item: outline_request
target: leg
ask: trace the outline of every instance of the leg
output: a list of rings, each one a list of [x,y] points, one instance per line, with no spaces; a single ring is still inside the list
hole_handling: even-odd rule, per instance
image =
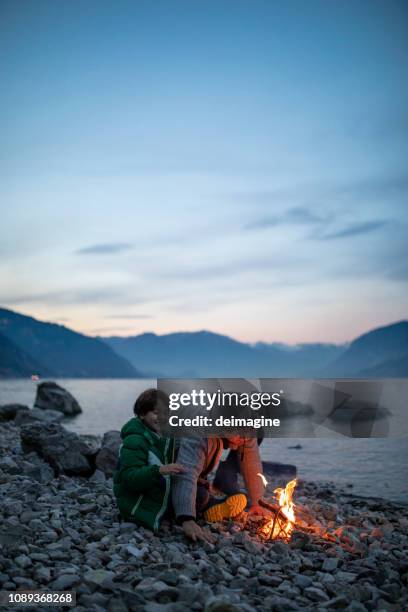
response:
[[[230,450],[227,459],[219,464],[213,483],[214,486],[223,492],[228,495],[232,495],[240,491],[238,484],[239,464],[238,452],[235,450]]]
[[[209,491],[208,486],[203,485],[198,483],[197,485],[196,502],[196,509],[197,515],[201,514],[205,509],[207,507],[210,500],[210,495]]]

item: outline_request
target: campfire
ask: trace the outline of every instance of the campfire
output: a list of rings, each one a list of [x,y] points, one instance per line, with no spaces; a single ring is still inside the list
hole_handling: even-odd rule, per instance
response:
[[[293,501],[293,495],[297,482],[294,478],[283,488],[278,488],[274,490],[275,499],[273,503],[267,502],[263,499],[259,500],[259,504],[271,512],[271,517],[266,520],[258,529],[258,535],[264,539],[282,539],[289,541],[296,521],[295,510],[295,505]],[[268,484],[264,475],[259,473],[258,476],[262,479],[265,486]]]
[[[282,540],[287,542],[291,541],[292,535],[302,539],[312,537],[315,543],[320,542],[323,546],[335,543],[351,554],[360,555],[362,550],[361,543],[354,539],[350,539],[350,526],[336,526],[335,521],[330,521],[328,525],[307,508],[301,505],[295,506],[293,499],[294,492],[298,481],[294,478],[283,488],[276,488],[273,492],[274,498],[267,501],[261,497],[258,503],[270,512],[270,517],[253,518],[245,525],[251,534],[263,540]],[[263,474],[257,473],[266,487],[268,482]]]

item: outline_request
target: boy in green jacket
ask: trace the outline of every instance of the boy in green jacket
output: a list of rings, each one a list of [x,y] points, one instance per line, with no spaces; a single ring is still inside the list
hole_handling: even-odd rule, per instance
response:
[[[169,507],[170,501],[170,483],[171,475],[183,472],[185,468],[174,462],[174,440],[162,437],[159,432],[159,418],[158,403],[160,399],[159,392],[155,389],[148,389],[139,396],[134,406],[135,417],[131,418],[123,427],[121,431],[122,443],[120,448],[118,465],[113,477],[114,492],[121,515],[125,520],[136,522],[157,532],[161,520]]]

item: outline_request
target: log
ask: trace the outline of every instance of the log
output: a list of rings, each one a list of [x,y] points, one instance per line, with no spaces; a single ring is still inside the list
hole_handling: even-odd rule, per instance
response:
[[[289,520],[283,513],[279,505],[271,504],[267,502],[261,498],[260,500],[259,498],[258,504],[262,507],[268,510],[283,520],[287,521]]]

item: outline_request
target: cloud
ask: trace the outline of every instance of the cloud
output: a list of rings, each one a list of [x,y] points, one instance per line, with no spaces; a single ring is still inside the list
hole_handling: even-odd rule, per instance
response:
[[[237,202],[259,207],[268,208],[272,206],[293,205],[300,201],[310,200],[325,203],[335,201],[339,198],[347,198],[362,200],[397,200],[408,196],[408,173],[391,173],[383,176],[370,176],[353,179],[320,180],[296,182],[277,190],[252,191],[228,194],[228,198]],[[314,213],[310,213],[310,209],[304,206],[296,206],[285,213],[271,218],[287,223],[292,215],[294,220],[298,214],[300,220],[304,211],[306,211],[305,221],[307,221],[308,213],[315,217]]]
[[[127,320],[140,319],[149,319],[153,318],[153,315],[147,314],[119,314],[117,315],[108,315],[103,318],[108,319],[123,319]]]
[[[373,176],[356,180],[336,182],[326,187],[322,186],[323,190],[323,195],[327,198],[339,196],[343,196],[361,201],[362,200],[378,200],[389,201],[397,199],[404,198],[408,195],[408,174],[391,174],[388,176]]]
[[[228,261],[221,260],[211,265],[202,265],[198,264],[194,266],[188,263],[185,267],[181,266],[169,268],[163,268],[157,271],[154,276],[159,279],[186,280],[195,280],[200,283],[204,280],[221,279],[225,280],[242,275],[244,273],[260,273],[285,270],[286,274],[291,270],[299,270],[299,264],[304,263],[304,259],[299,258],[296,252],[291,253],[281,253],[276,255],[245,257],[236,257],[235,259]],[[269,279],[268,284],[281,283],[282,281],[277,279],[273,280]]]
[[[320,236],[320,239],[325,240],[344,238],[360,235],[372,232],[381,228],[387,225],[390,222],[386,220],[376,220],[372,221],[356,223],[352,224],[344,228],[326,235]]]
[[[98,333],[96,334],[107,332],[128,331],[135,331],[135,328],[132,326],[113,326],[109,327],[100,327],[88,329],[85,329],[86,333]]]
[[[130,243],[106,243],[104,244],[97,244],[82,248],[75,251],[76,254],[84,255],[93,254],[99,255],[110,254],[115,254],[134,248]]]
[[[268,227],[274,227],[282,225],[314,225],[324,223],[327,221],[320,217],[307,208],[305,207],[294,207],[289,209],[280,215],[270,216],[263,216],[247,224],[244,229],[249,230],[260,229],[264,229]]]
[[[105,287],[89,289],[74,289],[31,294],[11,295],[2,298],[2,302],[6,305],[17,305],[29,303],[39,303],[51,305],[81,304],[98,304],[103,301],[116,302],[130,301],[131,288],[128,286],[121,287]],[[140,298],[136,299],[132,298],[132,303],[141,303],[144,301]]]

